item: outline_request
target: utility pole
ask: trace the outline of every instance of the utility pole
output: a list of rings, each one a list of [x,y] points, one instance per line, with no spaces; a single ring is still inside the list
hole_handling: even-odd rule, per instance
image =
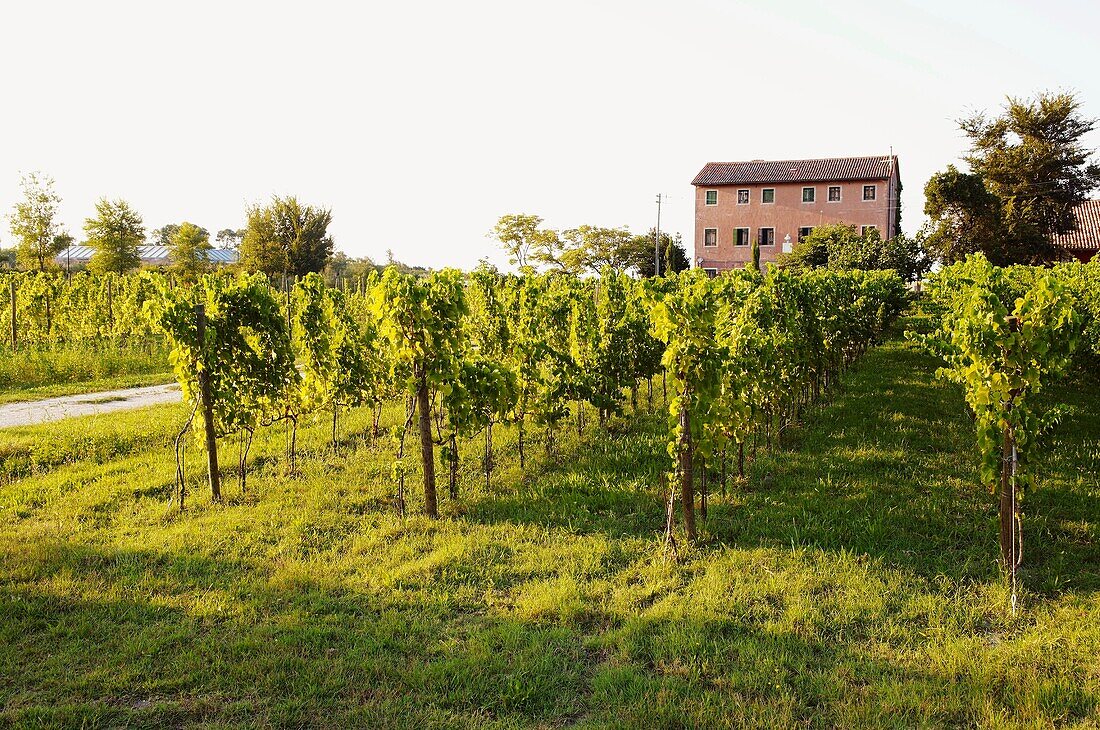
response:
[[[660,276],[660,223],[662,196],[659,192],[656,197],[657,209],[657,220],[655,232],[655,276]]]

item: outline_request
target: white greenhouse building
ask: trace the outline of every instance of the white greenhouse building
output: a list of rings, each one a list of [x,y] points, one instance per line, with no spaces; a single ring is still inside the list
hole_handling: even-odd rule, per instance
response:
[[[63,268],[86,266],[96,251],[91,246],[74,245],[62,250],[54,260]],[[168,247],[160,245],[142,245],[137,247],[142,266],[166,266],[170,264],[170,251]],[[208,253],[208,260],[215,265],[224,265],[233,264],[238,261],[238,251],[230,249],[211,249]]]

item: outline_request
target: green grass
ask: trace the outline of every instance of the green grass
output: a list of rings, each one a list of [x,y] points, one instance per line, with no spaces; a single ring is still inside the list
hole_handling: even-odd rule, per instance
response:
[[[1009,617],[1007,585],[998,572],[994,498],[977,486],[972,426],[956,389],[932,379],[933,361],[895,342],[868,354],[823,407],[781,445],[750,464],[750,479],[713,500],[703,543],[672,561],[660,545],[666,455],[656,417],[613,422],[609,432],[563,433],[557,460],[538,454],[524,475],[517,467],[513,431],[498,428],[500,466],[487,492],[474,460],[481,444],[467,444],[460,501],[443,500],[442,520],[393,514],[389,452],[365,437],[370,414],[351,414],[340,457],[327,452],[324,422],[304,429],[300,476],[284,475],[281,429],[258,436],[247,492],[241,495],[230,472],[225,506],[209,503],[195,454],[191,458],[192,498],[183,515],[169,502],[175,465],[169,443],[185,414],[181,405],[0,433],[0,725],[47,727],[276,726],[371,727],[1100,727],[1100,398],[1094,381],[1068,382],[1052,395],[1074,403],[1047,458],[1040,460],[1040,487],[1027,495],[1023,611]],[[235,449],[226,443],[222,461],[233,463]],[[415,474],[408,484],[417,510]]]
[[[140,350],[115,350],[60,349],[56,350],[0,351],[0,404],[103,390],[110,390],[171,382],[173,378],[166,353],[158,349],[148,352]]]

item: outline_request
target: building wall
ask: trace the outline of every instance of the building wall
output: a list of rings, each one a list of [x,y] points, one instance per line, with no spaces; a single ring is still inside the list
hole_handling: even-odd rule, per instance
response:
[[[695,201],[694,266],[720,270],[743,267],[752,260],[752,243],[761,227],[775,228],[774,246],[761,246],[761,262],[774,261],[783,251],[784,238],[789,234],[792,246],[797,243],[799,228],[840,223],[877,226],[883,237],[893,236],[894,208],[897,204],[896,179],[827,183],[786,183],[695,187]],[[734,230],[741,227],[750,228],[748,245],[738,246],[734,245]],[[876,201],[862,201],[864,184],[877,184]],[[704,246],[705,231],[708,227],[717,229],[717,246]],[[816,187],[815,203],[802,203],[802,187]],[[841,202],[828,202],[828,188],[834,185],[841,186]],[[775,202],[770,204],[761,203],[764,188],[775,188]],[[746,206],[737,203],[737,190],[749,190],[749,202]],[[707,190],[716,190],[718,194],[717,204],[708,206],[705,202]]]

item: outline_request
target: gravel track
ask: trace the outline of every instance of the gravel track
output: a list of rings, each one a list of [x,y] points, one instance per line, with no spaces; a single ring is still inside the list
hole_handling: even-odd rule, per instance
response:
[[[0,428],[33,425],[69,418],[128,410],[166,403],[177,402],[182,398],[178,384],[160,385],[91,393],[0,405]]]

